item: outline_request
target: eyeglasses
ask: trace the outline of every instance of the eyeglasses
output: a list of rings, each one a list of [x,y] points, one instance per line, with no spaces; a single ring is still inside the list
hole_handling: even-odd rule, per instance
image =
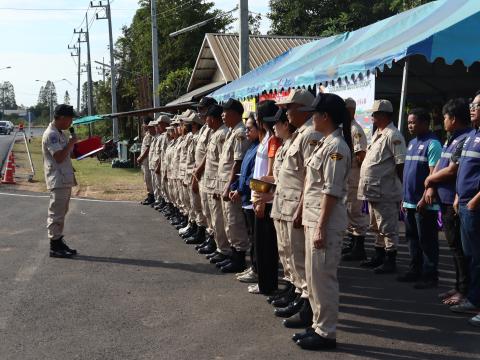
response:
[[[476,110],[480,109],[480,103],[470,103],[469,106],[470,110]]]

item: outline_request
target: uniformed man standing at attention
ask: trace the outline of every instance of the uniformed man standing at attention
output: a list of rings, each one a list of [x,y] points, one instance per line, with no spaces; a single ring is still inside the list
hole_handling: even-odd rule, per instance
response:
[[[242,118],[244,110],[243,106],[238,100],[230,99],[223,106],[223,111],[222,116],[224,124],[229,128],[222,151],[219,162],[218,170],[217,187],[222,199],[222,207],[225,225],[225,231],[231,247],[231,252],[227,259],[217,263],[222,272],[229,273],[235,273],[245,270],[245,257],[246,251],[250,249],[250,245],[242,208],[240,202],[232,202],[229,197],[231,186],[237,179],[240,171],[242,161],[250,143],[245,134],[246,130]]]
[[[350,239],[349,245],[342,250],[343,255],[341,259],[347,261],[360,260],[364,260],[366,257],[364,246],[365,237],[368,227],[368,217],[362,211],[363,202],[357,198],[359,180],[360,176],[360,167],[366,155],[367,145],[367,141],[365,133],[363,129],[355,119],[356,103],[351,97],[345,100],[346,107],[349,113],[351,121],[351,133],[353,148],[353,154],[348,182],[347,209],[349,223],[348,230],[348,235]]]
[[[141,204],[145,205],[149,205],[155,202],[154,193],[151,174],[149,168],[148,160],[149,152],[150,145],[153,139],[154,130],[154,126],[148,128],[148,124],[154,119],[146,115],[143,120],[144,124],[143,123],[144,136],[142,142],[141,148],[140,155],[137,159],[137,163],[140,164],[144,175],[144,180],[146,185],[147,193],[147,197],[143,200]]]
[[[291,251],[292,275],[296,289],[296,299],[286,307],[275,309],[275,315],[281,317],[290,317],[284,321],[284,326],[293,328],[310,326],[312,319],[312,313],[308,298],[309,297],[305,271],[305,237],[302,222],[302,213],[303,207],[302,202],[306,170],[304,161],[309,158],[322,136],[319,132],[315,131],[311,117],[311,113],[298,111],[302,107],[311,105],[315,98],[307,89],[293,89],[286,100],[277,103],[278,107],[286,108],[288,120],[296,129],[292,136],[290,145],[284,157],[278,176],[278,183],[275,193],[271,216],[279,221],[280,233],[276,236],[281,236],[283,242],[289,244]]]
[[[73,133],[69,140],[62,131],[69,129],[75,114],[72,106],[64,104],[56,106],[54,113],[54,119],[49,125],[43,135],[42,140],[42,152],[44,163],[44,170],[47,188],[50,192],[50,199],[47,222],[48,236],[50,243],[50,257],[68,258],[77,254],[77,251],[68,247],[65,243],[63,233],[65,217],[68,211],[72,188],[77,185],[71,161],[73,147],[77,140]]]
[[[393,273],[396,269],[396,259],[399,236],[399,227],[398,220],[400,205],[403,195],[402,181],[403,177],[403,171],[406,155],[406,144],[403,136],[392,122],[393,112],[393,106],[389,100],[375,100],[372,112],[372,120],[376,130],[372,137],[372,142],[368,147],[366,156],[361,166],[358,193],[359,200],[368,200],[372,227],[376,233],[375,248],[375,254],[370,260],[362,262],[361,266],[374,268],[375,274]]]

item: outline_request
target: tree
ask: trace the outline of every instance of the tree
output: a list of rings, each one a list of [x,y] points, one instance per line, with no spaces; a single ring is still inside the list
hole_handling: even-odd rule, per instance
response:
[[[63,104],[64,102],[64,104],[68,104],[69,106],[70,102],[70,96],[68,92],[68,91],[69,90],[65,91],[64,98]]]
[[[262,19],[262,15],[260,14],[254,14],[250,13],[249,16],[249,34],[252,35],[259,35],[261,34],[260,29]]]
[[[2,111],[5,110],[16,110],[17,106],[15,98],[15,93],[13,85],[8,81],[4,81],[6,82],[0,83],[0,89],[1,91],[0,95],[1,107]]]
[[[209,22],[199,30],[182,34],[172,38],[169,34],[178,30],[218,15],[221,11],[212,9],[215,3],[201,0],[181,0],[174,3],[170,0],[157,0],[157,8],[159,55],[160,81],[165,80],[168,74],[178,69],[193,68],[197,57],[197,52],[203,41],[205,32],[221,32],[234,20],[230,15],[219,17]],[[117,40],[115,48],[115,56],[118,62],[119,76],[118,82],[119,110],[128,110],[140,103],[139,79],[151,76],[151,29],[150,2],[146,0],[140,0],[138,9],[130,26],[123,27],[121,37]],[[149,82],[151,89],[151,78]]]
[[[270,12],[268,16],[272,22],[270,34],[283,35],[324,36],[328,36],[357,29],[396,14],[402,11],[430,2],[430,0],[317,0],[270,0]]]
[[[192,68],[183,68],[171,72],[167,75],[166,79],[159,84],[158,91],[160,95],[161,103],[165,104],[176,99],[186,92],[192,71]]]
[[[57,95],[56,91],[55,84],[49,80],[49,81],[46,82],[45,86],[41,86],[39,93],[37,104],[40,104],[48,107],[50,104],[53,108],[58,104],[57,101]]]

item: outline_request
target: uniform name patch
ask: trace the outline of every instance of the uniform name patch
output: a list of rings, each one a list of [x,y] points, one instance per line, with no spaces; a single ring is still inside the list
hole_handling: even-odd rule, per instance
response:
[[[344,159],[343,158],[343,155],[339,153],[332,153],[330,156],[331,159],[335,161],[340,160]]]
[[[309,143],[309,145],[316,146],[318,143],[318,141],[316,140],[311,140]]]

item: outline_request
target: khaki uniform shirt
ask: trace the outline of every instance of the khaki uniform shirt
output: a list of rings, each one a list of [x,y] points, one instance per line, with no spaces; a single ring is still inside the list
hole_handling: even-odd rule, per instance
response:
[[[185,180],[187,164],[187,151],[190,144],[192,140],[193,135],[190,131],[188,134],[182,137],[183,141],[179,144],[178,151],[179,166],[178,175],[178,179],[183,181],[184,182]]]
[[[150,170],[154,170],[158,161],[159,158],[157,153],[156,152],[156,147],[157,147],[160,136],[158,133],[157,135],[153,136],[149,149],[148,161],[149,167]]]
[[[330,195],[336,197],[337,201],[329,218],[329,226],[339,230],[345,229],[347,225],[346,207],[345,205],[347,190],[347,183],[349,171],[351,167],[351,153],[350,149],[343,138],[341,129],[337,129],[335,132],[320,140],[312,155],[306,162],[306,172],[302,220],[303,226],[315,227],[319,221],[321,206],[325,195]]]
[[[198,139],[196,144],[195,153],[195,165],[198,166],[202,163],[207,151],[208,143],[210,138],[213,133],[213,130],[206,125],[205,125],[199,130],[198,135]]]
[[[143,154],[150,146],[153,139],[153,137],[147,131],[144,136],[142,142],[140,154]],[[143,160],[142,164],[148,164],[148,156]]]
[[[217,189],[217,181],[219,161],[228,131],[228,128],[224,125],[223,125],[215,131],[211,136],[208,145],[206,155],[206,160],[204,176],[204,186],[205,192],[210,194],[219,193]]]
[[[161,164],[162,164],[163,155],[168,144],[167,137],[166,133],[161,133],[155,147],[155,154],[158,158],[157,163],[156,161],[156,166],[158,165],[161,171],[162,166]]]
[[[293,221],[295,212],[299,205],[304,188],[305,168],[305,160],[309,158],[322,136],[319,132],[315,131],[313,125],[313,120],[309,119],[306,123],[296,130],[292,136],[290,145],[286,151],[278,176],[277,184],[272,208],[271,217],[278,220]]]
[[[189,142],[186,152],[186,169],[185,173],[184,182],[185,185],[189,185],[191,183],[192,179],[192,175],[194,171],[196,162],[195,159],[196,148],[199,137],[199,133],[198,132],[195,134],[192,133],[191,139]]]
[[[396,172],[396,165],[405,163],[406,153],[406,144],[403,136],[397,128],[391,123],[383,130],[377,129],[372,138],[372,143],[368,146],[365,159],[362,164],[360,171],[360,179],[358,187],[358,199],[376,202],[397,202],[402,200],[402,184]]]
[[[52,190],[58,188],[69,188],[77,185],[70,156],[67,156],[63,162],[57,163],[53,156],[57,152],[62,150],[68,145],[68,140],[64,133],[56,128],[51,122],[43,134],[42,141],[42,152],[44,164],[44,170],[47,189]]]
[[[353,148],[353,152],[354,154],[362,151],[366,151],[368,145],[366,136],[362,127],[354,120],[352,120],[351,127],[351,132]],[[360,165],[354,156],[350,164],[352,164],[348,182],[350,188],[357,190],[360,176]]]
[[[175,170],[173,164],[174,160],[174,154],[176,147],[177,142],[178,144],[179,138],[172,140],[168,147],[165,159],[165,163],[167,164],[166,169],[167,179],[171,180],[175,178],[174,176],[175,176],[174,172]]]
[[[281,147],[276,151],[273,167],[273,176],[275,180],[275,183],[278,184],[278,180],[280,169],[289,146],[291,142],[291,138],[285,140]]]
[[[226,137],[220,158],[218,169],[217,189],[220,194],[224,192],[225,187],[230,180],[231,172],[236,161],[242,161],[247,150],[251,142],[246,137],[246,128],[241,120],[234,128],[230,129]]]
[[[177,140],[177,141],[172,151],[172,158],[173,178],[177,180],[181,178],[180,174],[181,152],[181,148],[185,139],[185,136],[180,136]]]

